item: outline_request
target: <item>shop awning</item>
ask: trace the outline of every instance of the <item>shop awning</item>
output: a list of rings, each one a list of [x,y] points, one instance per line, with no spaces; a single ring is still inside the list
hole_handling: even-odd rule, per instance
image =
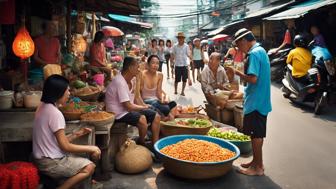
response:
[[[150,23],[140,22],[135,20],[137,19],[132,17],[120,15],[114,14],[108,14],[109,17],[114,20],[122,22],[125,22],[133,24],[139,25],[144,28],[152,28],[153,26],[154,25]]]
[[[245,20],[237,20],[239,21],[235,21],[220,27],[219,28],[209,32],[208,35],[208,36],[212,36],[216,35],[220,33],[226,29],[232,26],[243,22]]]
[[[138,0],[74,0],[73,2],[72,0],[73,7],[75,10],[82,11],[90,11],[97,12],[110,13],[112,12],[117,14],[126,15],[131,15],[129,14],[137,15],[141,15],[142,13],[140,6],[140,1]]]
[[[269,17],[264,18],[264,20],[276,20],[293,19],[298,18],[303,16],[311,11],[327,6],[332,5],[336,3],[336,0],[310,0],[291,7],[290,9],[277,14],[273,15]]]
[[[291,1],[287,3],[275,6],[267,7],[261,9],[257,11],[253,12],[247,14],[244,19],[254,18],[266,15],[283,8],[289,5],[294,3],[296,1],[292,0],[294,1]]]

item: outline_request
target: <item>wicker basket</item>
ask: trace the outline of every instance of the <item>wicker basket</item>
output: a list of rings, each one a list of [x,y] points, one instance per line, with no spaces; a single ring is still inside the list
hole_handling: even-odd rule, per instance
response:
[[[74,96],[78,97],[79,98],[84,101],[97,101],[101,92],[100,91],[96,91],[96,92],[89,94],[82,95],[80,94],[75,94]]]
[[[109,124],[113,124],[115,119],[115,115],[113,114],[112,113],[110,117],[103,120],[86,120],[82,119],[82,118],[81,116],[81,121],[82,123],[86,123],[94,126],[103,126]]]
[[[80,120],[80,116],[84,113],[80,112],[65,112],[61,110],[62,113],[66,121]]]
[[[165,136],[178,135],[189,134],[202,135],[206,135],[212,126],[212,124],[209,120],[209,123],[207,127],[198,128],[194,127],[181,126],[173,125],[170,123],[165,122],[161,122],[161,133]],[[177,119],[179,119],[178,117]],[[182,117],[181,119],[183,119]]]

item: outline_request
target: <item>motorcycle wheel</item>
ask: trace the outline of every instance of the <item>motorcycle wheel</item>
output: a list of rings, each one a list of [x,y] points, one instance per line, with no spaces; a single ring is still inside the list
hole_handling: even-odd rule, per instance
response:
[[[315,115],[320,115],[324,106],[325,106],[327,99],[325,98],[327,98],[325,94],[321,94],[323,95],[319,95],[316,99],[315,101],[314,112]]]
[[[291,93],[290,94],[290,90],[283,86],[282,87],[281,89],[283,93],[283,97],[285,98],[289,98]]]

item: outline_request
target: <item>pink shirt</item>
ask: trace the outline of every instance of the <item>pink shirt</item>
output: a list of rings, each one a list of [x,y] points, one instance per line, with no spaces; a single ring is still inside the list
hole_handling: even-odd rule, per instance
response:
[[[125,102],[129,101],[134,104],[134,97],[135,97],[134,93],[135,81],[135,76],[132,82],[132,86],[131,90],[130,90],[126,81],[123,76],[119,73],[118,75],[113,78],[111,82],[108,86],[106,90],[106,94],[105,99],[106,110],[109,112],[114,112],[116,116],[116,120],[121,118],[128,113],[127,109],[124,107],[122,103]]]
[[[36,112],[35,115],[33,130],[33,154],[35,158],[40,159],[44,157],[48,157],[53,159],[57,158],[61,158],[65,156],[65,154],[60,148],[56,138],[55,133],[59,130],[65,128],[65,120],[61,112],[54,105],[41,102],[41,103]]]
[[[36,38],[34,42],[38,51],[38,55],[41,59],[45,61],[49,64],[49,63],[54,64],[58,63],[59,59],[57,58],[59,57],[60,43],[57,37],[47,38],[47,37],[42,35],[42,36]]]

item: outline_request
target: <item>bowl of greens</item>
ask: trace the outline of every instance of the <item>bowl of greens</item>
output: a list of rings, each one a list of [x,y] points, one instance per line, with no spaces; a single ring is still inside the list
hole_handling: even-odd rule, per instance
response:
[[[251,138],[248,136],[236,131],[221,131],[221,130],[217,128],[213,128],[209,130],[208,135],[214,137],[223,139],[232,143],[238,147],[241,153],[242,154],[246,154],[250,153],[252,149]]]
[[[174,120],[165,122],[161,121],[161,132],[164,136],[179,135],[189,134],[200,135],[206,135],[212,126],[212,122],[206,119],[192,118],[175,118]]]

